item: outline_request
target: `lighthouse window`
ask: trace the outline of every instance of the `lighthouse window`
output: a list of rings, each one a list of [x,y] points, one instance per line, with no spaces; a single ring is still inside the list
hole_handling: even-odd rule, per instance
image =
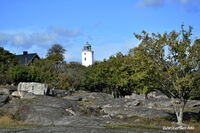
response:
[[[86,53],[83,54],[86,55]]]
[[[86,61],[86,58],[83,59]]]

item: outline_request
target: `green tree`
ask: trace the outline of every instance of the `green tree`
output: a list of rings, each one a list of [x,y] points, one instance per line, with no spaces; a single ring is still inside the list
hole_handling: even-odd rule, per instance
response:
[[[158,53],[153,52],[153,49],[144,41],[142,41],[139,46],[130,50],[129,53],[130,59],[131,57],[133,62],[132,64],[134,72],[133,73],[130,78],[134,84],[135,92],[137,93],[141,93],[145,94],[145,98],[147,99],[147,94],[152,91],[156,89],[156,88],[160,88],[160,85],[158,81],[160,81],[160,75],[154,70],[157,68],[157,64],[151,59],[158,55],[156,54]]]
[[[106,79],[107,85],[110,89],[115,97],[119,97],[124,96],[130,94],[133,90],[133,83],[131,79],[131,75],[135,72],[134,71],[132,68],[133,63],[130,57],[128,56],[126,56],[121,53],[117,53],[115,56],[111,56],[107,61],[107,71],[108,69],[107,76],[107,81]]]
[[[13,54],[1,47],[0,48],[0,84],[2,84],[11,83],[12,81],[12,79],[10,75],[10,69],[17,64],[17,62],[14,54]]]
[[[48,59],[42,59],[34,61],[32,65],[30,66],[31,68],[31,73],[33,74],[31,74],[34,78],[34,76],[38,78],[34,79],[40,82],[49,84],[52,88],[57,86],[58,82],[58,78],[57,78],[59,73],[61,70],[64,71],[58,67],[57,66],[57,61],[52,60]]]
[[[139,46],[146,50],[135,50],[139,53],[133,53],[139,55],[143,57],[144,62],[141,60],[137,60],[145,63],[143,64],[150,67],[148,68],[143,68],[143,65],[141,65],[141,71],[138,72],[147,71],[151,69],[155,71],[149,73],[144,77],[142,79],[146,80],[146,86],[151,88],[154,87],[160,90],[172,99],[173,104],[174,108],[177,118],[177,123],[182,125],[183,116],[183,112],[187,101],[192,95],[191,91],[197,89],[200,76],[199,73],[200,67],[199,69],[200,63],[200,43],[199,39],[193,40],[191,39],[192,33],[192,27],[185,31],[183,24],[179,32],[173,31],[169,33],[159,34],[152,33],[151,35],[145,32],[140,35],[136,34],[135,37],[142,41]],[[156,84],[151,85],[151,80],[154,80]],[[150,83],[148,80],[150,75],[151,78]],[[137,66],[140,67],[140,65]]]
[[[49,84],[52,88],[61,89],[72,89],[77,90],[83,87],[83,79],[85,78],[84,73],[85,75],[85,70],[86,68],[79,63],[72,62],[72,63],[67,64],[64,62],[56,61],[48,58],[46,59],[41,59],[34,62],[30,68],[31,68],[29,76],[36,81],[37,79],[37,81]]]
[[[84,85],[87,90],[92,91],[98,91],[102,92],[105,87],[106,89],[106,79],[107,77],[105,76],[106,72],[105,63],[107,61],[102,61],[104,62],[96,62],[92,65],[87,68],[85,76]]]
[[[54,44],[48,51],[46,56],[48,57],[46,58],[56,61],[63,61],[64,59],[64,54],[66,50],[59,44]]]
[[[18,65],[12,68],[12,77],[15,83],[18,84],[20,82],[27,82],[32,80],[29,78],[29,74],[30,68],[28,66]]]
[[[85,78],[86,67],[82,66],[80,63],[76,62],[71,62],[68,64],[66,64],[66,68],[65,69],[67,70],[65,70],[67,77],[68,75],[68,80],[69,86],[70,88],[75,90],[82,89],[83,89],[83,84],[84,84],[83,82]]]
[[[87,68],[87,71],[85,81],[85,87],[91,91],[96,91],[105,92],[111,94],[115,97],[118,97],[126,95],[131,93],[133,89],[133,84],[131,79],[130,76],[134,72],[132,68],[132,59],[128,56],[124,56],[123,54],[119,53],[118,52],[115,56],[111,56],[108,60],[104,60],[103,62],[96,62],[91,66]]]

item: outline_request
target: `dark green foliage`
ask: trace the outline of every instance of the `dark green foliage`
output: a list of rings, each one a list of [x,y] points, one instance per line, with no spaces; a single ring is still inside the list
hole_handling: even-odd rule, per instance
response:
[[[48,57],[46,58],[52,60],[57,61],[63,61],[64,59],[64,54],[66,50],[59,44],[54,44],[48,51],[46,56]]]
[[[37,79],[34,79],[35,82],[36,80],[40,82],[49,84],[51,87],[55,88],[59,85],[58,84],[60,78],[58,76],[60,72],[61,74],[64,70],[62,68],[66,64],[63,64],[63,62],[47,59],[41,59],[36,61],[32,64],[33,65],[29,67],[31,67],[33,72],[36,74],[37,74]]]
[[[191,91],[190,99],[193,100],[200,100],[200,86],[196,88]]]
[[[151,56],[149,54],[148,48],[143,45],[142,46],[142,42],[138,47],[135,48],[130,50],[129,52],[129,56],[132,58],[133,62],[133,66],[134,72],[131,76],[131,78],[135,85],[136,92],[146,94],[146,95],[150,92],[154,90],[155,88],[159,88],[159,83],[160,79],[159,74],[155,71],[157,64],[153,63],[152,59],[151,61]]]
[[[196,79],[194,85],[198,87],[193,88],[191,91],[190,95],[190,99],[196,100],[200,100],[200,72],[198,69],[198,73],[195,74]]]
[[[6,50],[3,49],[5,48],[0,47],[0,84],[4,84],[11,83],[12,81],[11,75],[10,74],[10,70],[13,66],[17,64],[17,62],[15,58],[15,55]]]
[[[42,71],[37,67],[33,66],[29,66],[17,65],[18,66],[14,66],[11,70],[11,72],[12,78],[15,84],[18,84],[20,82],[40,82],[47,83],[47,81],[49,81],[53,77],[51,73],[44,72]]]
[[[34,78],[34,82],[35,81],[43,82],[44,83],[48,83],[52,88],[63,89],[74,89],[76,90],[81,88],[82,87],[85,71],[85,67],[80,64],[75,62],[67,64],[64,62],[52,60],[51,61],[48,57],[47,59],[43,59],[35,61],[30,67],[33,73],[31,74],[33,77],[36,75],[37,78]]]
[[[89,67],[88,68],[86,75],[85,82],[85,86],[88,90],[93,91],[97,91],[104,92],[112,94],[116,97],[123,96],[129,94],[133,91],[133,84],[131,81],[131,77],[130,77],[133,73],[131,57],[130,59],[129,56],[125,56],[120,53],[118,53],[114,56],[112,56],[107,60],[102,61],[104,62],[95,62],[95,64]]]
[[[82,66],[80,63],[74,62],[70,62],[72,63],[66,64],[66,72],[65,72],[68,77],[68,81],[70,88],[77,90],[79,89],[83,89],[83,86],[85,77],[86,67]]]
[[[29,70],[30,70],[28,66],[16,66],[12,68],[12,76],[15,83],[24,82],[30,81],[29,74]]]

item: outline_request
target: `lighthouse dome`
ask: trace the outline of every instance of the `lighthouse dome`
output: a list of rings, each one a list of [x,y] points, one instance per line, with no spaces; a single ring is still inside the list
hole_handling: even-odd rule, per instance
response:
[[[91,51],[91,46],[87,41],[86,44],[84,46],[83,50]]]

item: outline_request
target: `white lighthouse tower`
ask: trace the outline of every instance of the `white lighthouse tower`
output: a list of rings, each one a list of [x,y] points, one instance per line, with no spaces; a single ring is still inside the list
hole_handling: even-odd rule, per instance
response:
[[[91,46],[87,41],[86,44],[85,44],[83,49],[82,52],[82,65],[88,67],[88,66],[93,64],[94,60],[94,53],[91,48]]]

